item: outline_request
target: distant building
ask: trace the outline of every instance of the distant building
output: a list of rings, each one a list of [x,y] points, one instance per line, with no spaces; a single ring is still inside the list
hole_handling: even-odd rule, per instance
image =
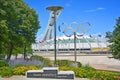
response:
[[[83,36],[77,37],[76,46],[76,50],[78,51],[82,51],[80,52],[84,51],[82,52],[91,51],[109,51],[109,46],[108,48],[109,43],[105,40],[106,39],[99,36],[95,37],[88,36],[86,35]],[[57,38],[56,47],[57,45],[57,51],[74,51],[74,40],[73,36],[71,37],[61,37]],[[32,48],[35,52],[46,51],[54,51],[54,40],[52,39],[48,40],[42,41],[41,42],[32,44]]]

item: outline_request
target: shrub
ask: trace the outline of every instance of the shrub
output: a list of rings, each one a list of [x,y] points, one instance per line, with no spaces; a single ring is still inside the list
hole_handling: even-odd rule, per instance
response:
[[[26,71],[28,70],[27,67],[23,66],[19,67],[16,67],[14,70],[14,74],[17,75],[25,75]]]
[[[43,68],[39,68],[35,66],[28,66],[27,69],[30,70],[41,70]]]
[[[13,75],[13,69],[9,67],[4,67],[6,66],[0,68],[0,73],[1,77],[9,77]]]
[[[90,70],[83,68],[75,68],[67,67],[63,66],[65,67],[60,67],[60,70],[65,70],[63,71],[70,70],[74,71],[76,77],[84,78],[88,78],[92,80],[100,80],[101,77],[103,80],[117,80],[117,79],[120,74],[120,73],[113,72],[103,71],[97,71],[93,69],[88,69]]]
[[[17,63],[13,66],[10,67],[16,67],[14,68],[24,66],[26,66],[22,63]]]
[[[42,68],[38,68],[35,66],[22,66],[20,67],[16,67],[13,72],[15,75],[25,75],[26,71],[31,70],[38,70]]]
[[[38,60],[43,62],[43,66],[52,66],[51,60],[46,58],[41,57],[43,56],[34,55],[33,57],[32,55],[30,59],[33,60]]]
[[[14,67],[12,68],[16,67],[23,66],[29,66],[34,65],[40,67],[43,65],[43,62],[38,60],[31,60],[27,59],[29,60],[25,60],[22,58],[17,58],[19,59],[10,60],[9,63],[10,67]]]
[[[107,71],[96,71],[94,75],[95,78],[98,79],[103,78],[101,79],[108,80],[117,80],[118,76],[120,73],[111,72]]]
[[[84,65],[86,66],[81,66],[81,68],[82,68],[89,71],[90,70],[96,70],[88,65]]]
[[[58,66],[62,66],[71,67],[76,67],[74,61],[66,60],[57,60],[56,63]],[[81,67],[83,65],[79,62],[77,62],[77,67]]]
[[[6,66],[10,66],[9,65],[6,61],[0,61],[0,67]]]

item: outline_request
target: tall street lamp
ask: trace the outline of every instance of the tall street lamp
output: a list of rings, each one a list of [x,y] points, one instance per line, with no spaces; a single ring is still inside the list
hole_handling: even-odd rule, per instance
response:
[[[56,6],[49,6],[51,7],[47,7],[46,9],[54,12],[54,62],[55,60],[54,64],[56,67],[56,12],[64,9],[62,8],[64,7]]]

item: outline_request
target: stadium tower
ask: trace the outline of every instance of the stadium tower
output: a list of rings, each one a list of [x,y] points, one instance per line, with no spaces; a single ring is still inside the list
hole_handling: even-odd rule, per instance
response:
[[[51,11],[48,23],[45,33],[44,38],[43,36],[43,41],[47,40],[52,39],[52,32],[54,24],[54,17],[55,19],[54,15],[54,11]],[[57,20],[60,14],[60,10],[59,9],[56,13],[56,20]]]

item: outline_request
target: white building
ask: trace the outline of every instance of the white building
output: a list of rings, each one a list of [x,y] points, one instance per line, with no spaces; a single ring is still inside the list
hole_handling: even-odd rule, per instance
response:
[[[108,47],[109,43],[107,41],[100,37],[96,37],[92,38],[88,36],[84,35],[86,36],[78,37],[77,36],[76,43],[76,50],[79,51],[108,51],[109,49]],[[57,38],[56,45],[57,51],[74,51],[75,47],[74,49],[74,38],[73,36],[69,37],[64,37],[66,36]],[[32,44],[32,49],[35,51],[54,51],[54,41],[52,38],[51,40],[41,41],[42,42]]]

